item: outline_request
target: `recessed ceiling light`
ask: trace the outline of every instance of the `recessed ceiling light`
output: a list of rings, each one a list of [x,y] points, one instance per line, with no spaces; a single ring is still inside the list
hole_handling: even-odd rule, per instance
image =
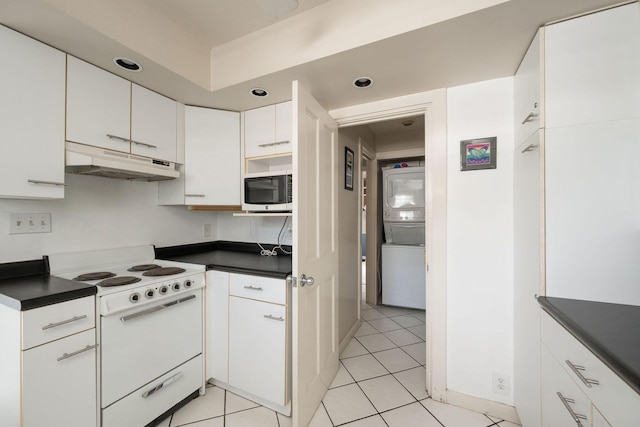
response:
[[[139,64],[132,60],[127,58],[121,57],[115,57],[117,58],[113,58],[114,63],[120,67],[129,71],[138,72],[142,71],[142,67]]]
[[[412,126],[414,124],[414,120],[412,119],[406,119],[401,122],[401,123],[403,126],[408,127]]]
[[[264,97],[269,95],[269,92],[265,89],[255,87],[257,88],[252,88],[250,92],[253,96],[260,97]]]
[[[373,83],[372,79],[368,77],[359,77],[353,81],[353,85],[357,88],[366,88],[372,85]]]

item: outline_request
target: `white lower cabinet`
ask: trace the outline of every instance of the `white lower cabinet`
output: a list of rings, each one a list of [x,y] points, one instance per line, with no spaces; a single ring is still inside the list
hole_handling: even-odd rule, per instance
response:
[[[285,280],[217,271],[207,271],[207,378],[212,380],[217,385],[286,415],[290,415],[290,360],[288,294]]]
[[[570,410],[586,418],[577,417],[582,426],[601,427],[611,426],[620,427],[636,427],[640,418],[640,395],[636,392],[580,342],[544,311],[541,318],[542,355],[542,426],[573,426],[578,425]],[[559,392],[563,396],[566,406],[560,398]]]
[[[285,405],[285,375],[286,351],[285,344],[287,317],[286,306],[232,296],[229,299],[229,384],[254,395],[280,405]]]
[[[95,320],[95,298],[90,296],[24,311],[19,311],[0,304],[0,379],[0,427],[40,427],[44,426],[95,427],[98,422],[97,395],[97,354]]]
[[[96,371],[95,328],[40,346],[22,352],[23,426],[28,427],[50,426],[81,427],[96,426]]]

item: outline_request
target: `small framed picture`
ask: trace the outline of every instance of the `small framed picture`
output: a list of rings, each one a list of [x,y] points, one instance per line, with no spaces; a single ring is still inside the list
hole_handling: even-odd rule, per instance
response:
[[[461,171],[488,169],[496,169],[497,151],[497,137],[489,137],[487,138],[483,138],[460,141],[461,165]]]
[[[344,188],[348,190],[353,191],[354,167],[354,152],[346,146],[345,148],[345,170],[344,174],[345,182]]]

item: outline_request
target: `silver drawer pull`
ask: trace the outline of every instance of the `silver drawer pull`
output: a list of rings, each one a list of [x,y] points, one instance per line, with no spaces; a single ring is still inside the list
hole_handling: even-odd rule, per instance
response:
[[[34,184],[47,185],[62,186],[66,186],[68,185],[64,183],[51,181],[39,180],[28,179],[27,181],[30,183]]]
[[[150,144],[141,142],[139,141],[131,140],[131,142],[137,145],[141,145],[150,148],[157,148],[157,146],[155,145]]]
[[[521,124],[523,125],[529,122],[534,121],[532,120],[539,116],[531,111],[522,122]]]
[[[264,315],[263,317],[267,319],[279,321],[284,321],[284,318],[282,317],[276,317],[272,315]]]
[[[42,327],[42,330],[46,330],[60,326],[67,324],[87,318],[87,315],[83,315],[79,316],[75,316],[70,319],[69,319],[55,323],[50,323],[47,325]]]
[[[259,144],[258,147],[263,147],[261,148],[267,147],[281,145],[290,143],[290,141],[277,141],[279,142],[267,143],[263,144]]]
[[[179,379],[184,375],[180,372],[161,383],[150,389],[142,393],[142,398],[146,398],[151,395],[163,388],[171,384]]]
[[[584,427],[580,421],[581,420],[587,420],[586,415],[578,414],[571,408],[570,404],[574,404],[576,402],[572,399],[566,398],[559,392],[556,393],[560,399],[567,410],[570,414],[577,426]]]
[[[260,291],[263,291],[263,288],[261,287],[248,286],[244,286],[245,289]]]
[[[185,194],[185,197],[206,197],[206,195],[204,194]]]
[[[100,345],[99,344],[95,344],[93,345],[88,345],[84,348],[80,350],[70,353],[63,353],[63,355],[57,358],[57,361],[61,361],[67,359],[85,352],[96,348]]]
[[[567,359],[565,362],[584,384],[587,388],[592,388],[592,385],[599,385],[599,381],[597,380],[587,378],[583,376],[581,371],[585,371],[585,367],[579,365],[575,365]]]
[[[521,149],[521,153],[529,152],[535,150],[540,145],[536,144],[530,144],[522,150]]]
[[[106,135],[108,138],[117,140],[125,142],[131,142],[131,140],[130,139],[118,136],[109,134],[106,134]]]
[[[196,295],[192,295],[176,300],[157,306],[138,312],[125,316],[121,317],[120,320],[124,323],[130,320],[150,314],[170,307],[179,304],[196,298]]]

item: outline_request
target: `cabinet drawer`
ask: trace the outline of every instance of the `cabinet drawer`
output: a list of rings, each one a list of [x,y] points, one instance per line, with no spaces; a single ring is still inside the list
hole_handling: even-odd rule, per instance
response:
[[[542,341],[567,373],[613,426],[630,426],[637,425],[637,421],[640,417],[640,396],[632,389],[589,350],[585,347],[565,329],[546,313],[543,312],[541,328]],[[599,383],[587,386],[580,376],[586,379],[595,380]],[[578,369],[577,373],[570,367],[568,362],[583,369]]]
[[[95,305],[93,296],[90,296],[22,312],[22,349],[27,349],[85,330],[95,327]]]
[[[230,274],[230,295],[268,302],[279,304],[286,305],[287,301],[286,294],[286,280],[269,278],[248,275]]]

